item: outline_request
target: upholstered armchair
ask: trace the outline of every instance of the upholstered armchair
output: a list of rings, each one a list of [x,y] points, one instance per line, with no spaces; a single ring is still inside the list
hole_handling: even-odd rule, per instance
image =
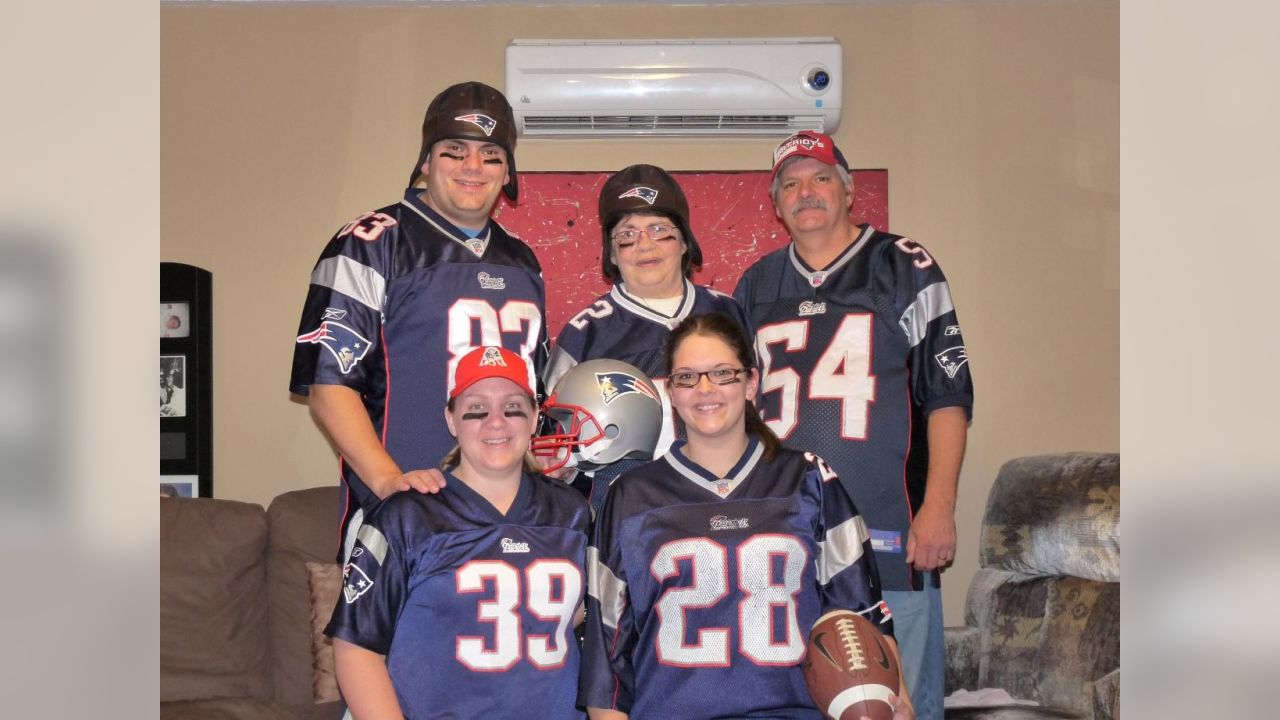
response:
[[[964,627],[947,628],[947,691],[999,688],[1016,699],[1035,701],[1039,706],[1007,705],[993,707],[947,708],[946,717],[1010,720],[1025,718],[1074,718],[1110,720],[1119,716],[1120,550],[1119,512],[1120,496],[1118,454],[1068,453],[1014,459],[1003,466],[989,494],[980,541],[980,567],[967,593]]]

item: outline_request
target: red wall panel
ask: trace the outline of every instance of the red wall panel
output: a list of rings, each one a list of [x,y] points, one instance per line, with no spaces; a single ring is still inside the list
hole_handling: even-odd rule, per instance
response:
[[[555,339],[566,320],[609,289],[600,269],[602,238],[597,215],[599,189],[612,173],[602,172],[521,172],[519,206],[510,206],[503,197],[494,217],[532,247],[540,260],[547,286],[547,320],[549,337]],[[736,172],[673,172],[689,200],[692,230],[704,254],[704,268],[693,277],[695,282],[731,294],[741,273],[757,259],[788,242],[787,233],[775,215],[768,191],[771,174],[767,171]],[[887,170],[854,170],[855,197],[853,213],[856,222],[867,222],[880,229],[888,229]]]

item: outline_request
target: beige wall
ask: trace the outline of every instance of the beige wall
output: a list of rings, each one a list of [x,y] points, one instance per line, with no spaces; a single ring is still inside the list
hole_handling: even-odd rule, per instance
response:
[[[215,495],[266,504],[281,491],[337,482],[334,456],[305,411],[286,391],[293,341],[310,270],[327,237],[355,214],[396,200],[417,152],[422,111],[433,94],[451,82],[475,78],[502,87],[504,43],[515,37],[693,37],[835,35],[845,45],[847,110],[837,140],[856,167],[890,169],[892,229],[925,243],[948,273],[966,333],[978,397],[957,510],[961,546],[945,592],[948,623],[960,623],[964,589],[977,564],[978,530],[988,488],[1001,462],[1019,455],[1077,449],[1119,451],[1119,12],[1113,2],[1039,2],[1026,4],[869,6],[544,8],[197,6],[162,6],[162,260],[193,263],[214,272]],[[621,141],[527,141],[517,150],[521,170],[614,169],[641,160],[674,169],[763,169],[775,140]]]

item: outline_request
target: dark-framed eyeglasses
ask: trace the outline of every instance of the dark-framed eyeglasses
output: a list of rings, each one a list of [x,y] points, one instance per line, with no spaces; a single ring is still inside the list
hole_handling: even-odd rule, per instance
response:
[[[741,375],[749,373],[749,369],[741,367],[735,368],[720,367],[705,371],[681,371],[670,373],[668,380],[672,386],[680,388],[691,388],[697,386],[704,375],[715,385],[725,385],[741,381]]]
[[[617,244],[618,249],[625,250],[635,245],[639,240],[642,234],[646,235],[651,241],[660,242],[675,239],[678,228],[674,225],[669,223],[656,223],[642,229],[634,229],[630,228],[619,230],[611,235],[611,239]]]

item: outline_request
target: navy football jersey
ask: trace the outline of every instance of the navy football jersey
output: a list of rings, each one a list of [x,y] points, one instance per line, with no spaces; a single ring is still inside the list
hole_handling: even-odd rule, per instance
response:
[[[573,616],[583,601],[589,510],[583,497],[567,486],[539,475],[524,475],[516,498],[506,515],[449,472],[449,482],[438,495],[403,492],[390,496],[360,526],[352,555],[344,570],[344,588],[326,633],[384,656],[400,705],[407,718],[474,718],[483,717],[582,718],[574,703],[581,655],[572,627]]]
[[[686,458],[678,441],[664,457],[622,475],[610,488],[588,552],[588,599],[580,704],[629,712],[632,718],[821,718],[805,687],[800,668],[810,628],[824,611],[838,607],[863,612],[889,636],[893,630],[881,600],[876,572],[864,523],[831,469],[818,457],[784,449],[770,462],[763,459],[763,446],[753,437],[740,462],[722,479]]]
[[[327,245],[313,271],[295,348],[290,391],[307,396],[313,384],[345,385],[360,393],[375,429],[391,457],[405,471],[435,467],[455,443],[441,418],[454,365],[466,352],[480,345],[501,345],[524,356],[536,377],[546,363],[545,288],[537,259],[531,249],[492,220],[477,238],[469,237],[423,203],[418,190],[410,188],[401,203],[362,215],[340,230]],[[356,508],[370,508],[378,499],[345,463],[341,471],[348,498],[343,530]]]
[[[907,534],[913,514],[923,499],[927,459],[925,414],[939,408],[957,406],[972,410],[973,390],[966,350],[946,278],[931,255],[916,242],[863,225],[851,246],[823,270],[808,268],[791,244],[764,257],[744,273],[734,294],[755,323],[757,348],[764,371],[761,389],[761,415],[787,446],[814,452],[830,462],[866,518],[885,590],[920,589],[919,576],[905,564]]]
[[[740,305],[732,297],[706,287],[696,285],[685,279],[682,299],[673,317],[657,312],[627,293],[624,285],[617,285],[567,322],[557,339],[544,375],[546,389],[551,391],[559,379],[575,365],[591,360],[605,358],[628,363],[645,373],[659,389],[663,405],[663,425],[654,456],[660,457],[677,437],[669,396],[663,390],[669,370],[666,366],[665,345],[672,329],[689,316],[720,312],[739,322],[748,337],[752,336],[750,324]],[[636,464],[625,460],[595,471],[591,494],[592,507],[598,512],[603,502],[604,491],[615,477]]]

